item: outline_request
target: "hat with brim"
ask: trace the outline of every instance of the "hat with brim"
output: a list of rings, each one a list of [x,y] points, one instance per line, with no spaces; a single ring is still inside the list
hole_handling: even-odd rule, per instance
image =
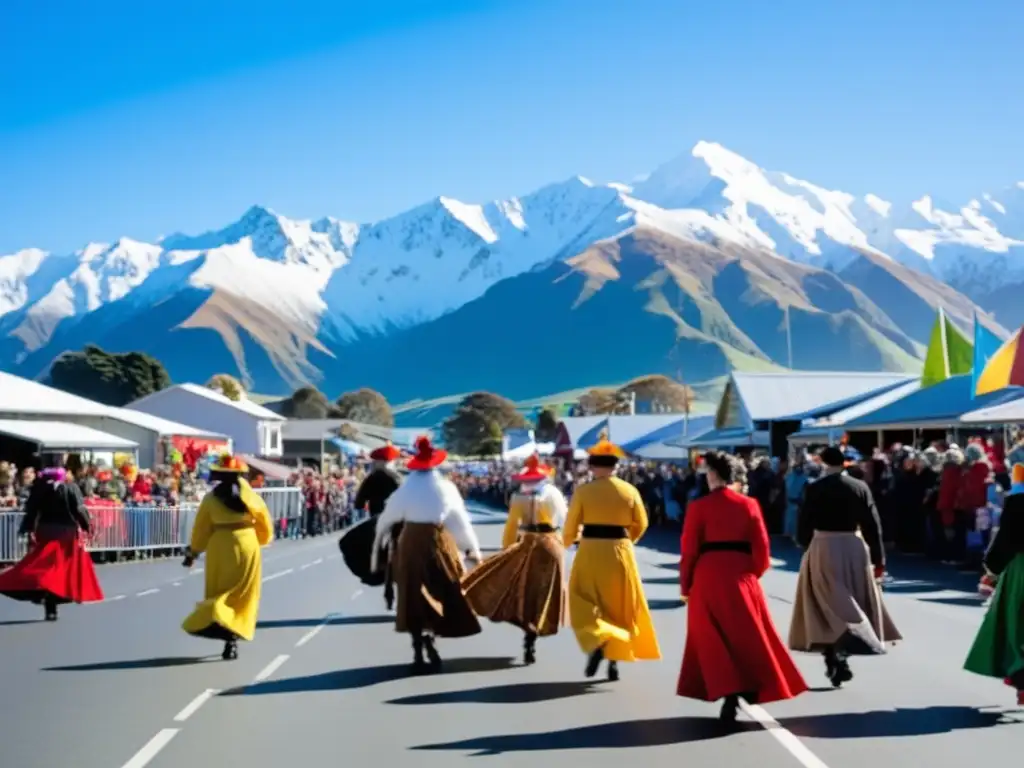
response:
[[[534,454],[525,460],[523,471],[520,473],[512,476],[512,481],[523,483],[534,483],[541,482],[550,478],[552,472],[552,468],[541,463],[538,455]]]
[[[822,462],[827,466],[835,468],[847,466],[848,459],[841,449],[835,446],[828,446],[821,451],[819,455]]]
[[[249,468],[241,459],[228,454],[224,454],[219,457],[216,463],[210,466],[210,472],[225,473],[243,474],[248,472]]]
[[[614,466],[617,462],[625,457],[625,452],[619,447],[610,442],[606,437],[602,437],[595,445],[588,450],[588,461],[595,466]]]
[[[438,467],[446,461],[448,454],[446,450],[435,448],[427,436],[422,436],[415,442],[415,452],[412,458],[407,462],[406,467],[413,471],[426,471]]]
[[[389,442],[387,444],[372,451],[369,454],[371,460],[375,461],[390,462],[395,460],[401,455],[401,451]]]

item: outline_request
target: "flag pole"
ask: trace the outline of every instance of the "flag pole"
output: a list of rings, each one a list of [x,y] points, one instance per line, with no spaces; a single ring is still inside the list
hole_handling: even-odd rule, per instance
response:
[[[788,368],[793,371],[793,354],[792,343],[790,306],[788,303],[785,308],[786,331],[788,362]]]

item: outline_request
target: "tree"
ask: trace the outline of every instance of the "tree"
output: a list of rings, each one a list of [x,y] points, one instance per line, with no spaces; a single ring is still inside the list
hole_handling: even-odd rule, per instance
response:
[[[336,407],[341,417],[359,423],[387,427],[394,427],[394,418],[392,410],[386,398],[376,390],[366,388],[361,389],[341,395],[336,402]]]
[[[535,438],[537,442],[552,442],[556,439],[559,420],[553,409],[549,408],[545,408],[538,413],[535,425]]]
[[[592,389],[580,396],[577,402],[577,413],[582,416],[609,414],[618,413],[618,404],[616,398],[616,390],[605,387]]]
[[[288,398],[281,403],[281,414],[287,418],[300,419],[313,419],[340,418],[338,409],[327,399],[325,395],[315,388],[306,386],[297,390]]]
[[[628,402],[629,394],[634,394],[638,403],[645,402],[652,413],[686,413],[691,409],[695,398],[692,389],[666,376],[656,374],[636,378],[619,389],[615,395],[623,402]]]
[[[138,352],[120,353],[109,353],[94,345],[87,345],[81,352],[65,352],[53,362],[49,374],[49,381],[55,388],[108,405],[120,407],[170,386],[171,380],[166,370],[158,360],[146,354]]]
[[[205,385],[207,388],[220,393],[229,399],[236,402],[246,399],[247,395],[243,386],[237,378],[228,374],[221,373],[213,376]]]
[[[525,428],[529,425],[524,416],[518,412],[511,401],[494,393],[478,392],[469,395],[463,399],[452,414],[442,425],[442,433],[446,446],[457,455],[472,456],[494,455],[500,453],[503,433],[507,429]]]

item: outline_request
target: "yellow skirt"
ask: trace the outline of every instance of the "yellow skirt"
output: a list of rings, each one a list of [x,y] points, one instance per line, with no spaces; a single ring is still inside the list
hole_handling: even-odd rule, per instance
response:
[[[198,603],[194,611],[183,621],[182,629],[193,636],[222,640],[242,639],[250,642],[255,634],[261,591],[262,564],[261,550],[254,531],[248,529],[237,531],[226,530],[215,532],[211,537],[206,551],[204,600]]]
[[[573,563],[569,584],[569,610],[570,622],[581,648],[587,655],[602,647],[605,658],[610,661],[659,660],[661,656],[659,644],[639,574],[632,543],[628,540],[584,539],[580,544]]]

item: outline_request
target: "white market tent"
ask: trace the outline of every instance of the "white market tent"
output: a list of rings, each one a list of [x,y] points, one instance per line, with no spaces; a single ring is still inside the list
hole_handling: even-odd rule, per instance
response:
[[[961,422],[975,424],[1024,424],[1024,398],[977,409],[963,414],[960,419]]]
[[[0,419],[0,435],[14,438],[35,444],[40,452],[93,451],[115,451],[134,452],[138,447],[138,443],[88,427],[65,422],[32,420]]]
[[[920,380],[911,380],[885,392],[866,399],[852,406],[835,412],[824,418],[808,420],[803,423],[799,431],[790,435],[788,439],[792,445],[830,444],[839,440],[845,432],[845,427],[848,423],[865,415],[870,414],[919,390]]]

